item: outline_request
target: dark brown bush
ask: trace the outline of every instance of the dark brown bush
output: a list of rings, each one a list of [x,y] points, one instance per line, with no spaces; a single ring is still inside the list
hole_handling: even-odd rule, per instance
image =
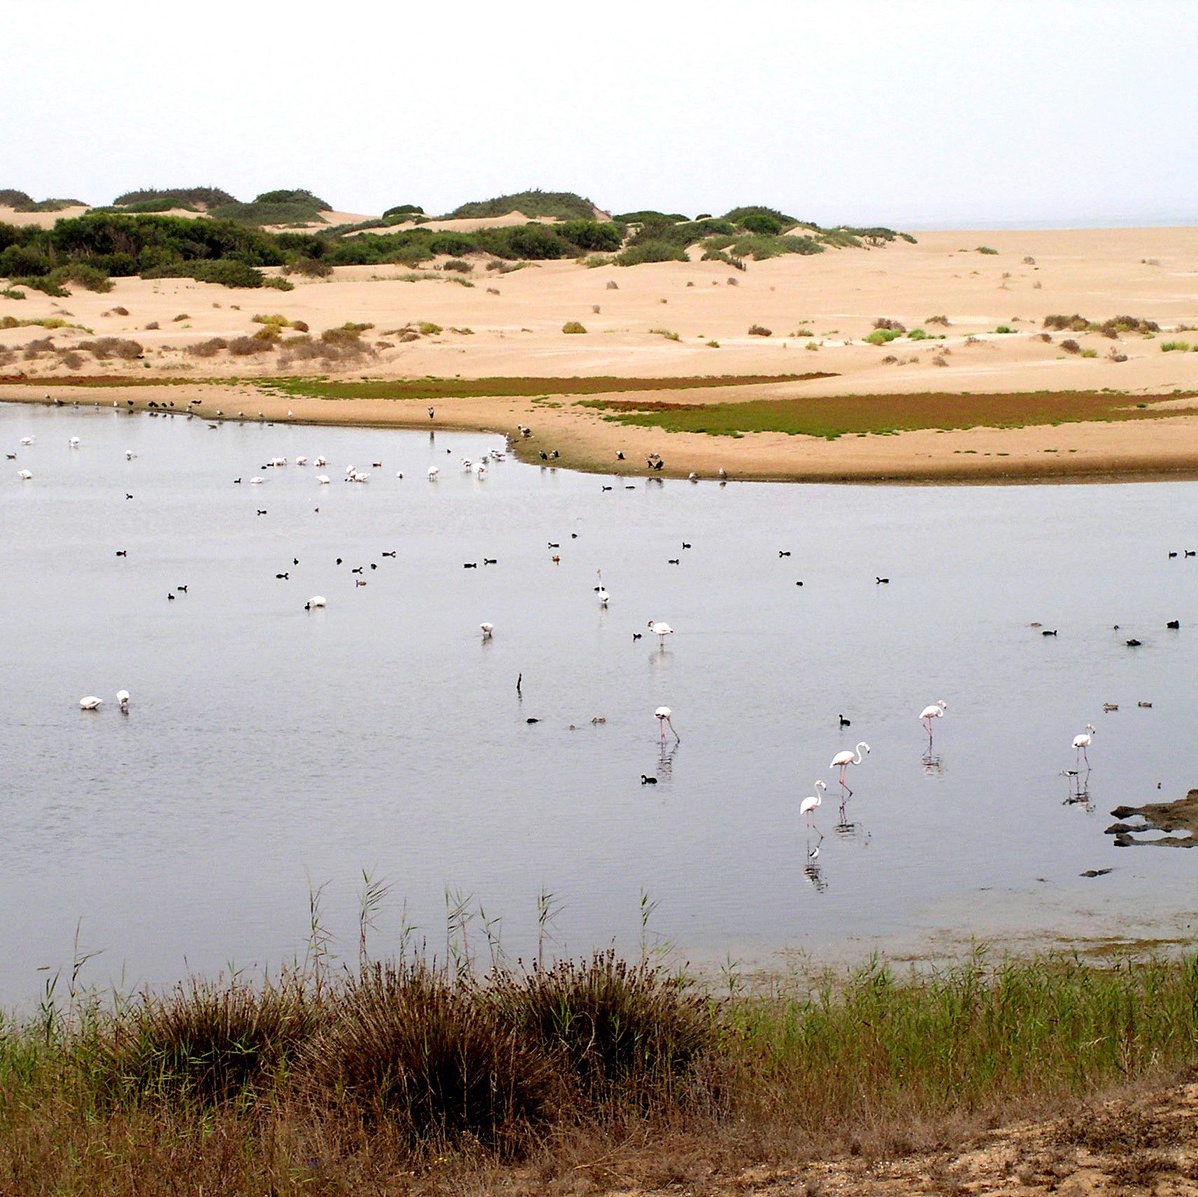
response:
[[[302,1071],[315,1100],[323,1104],[332,1101],[370,1126],[388,1125],[398,1130],[414,1148],[435,1148],[465,1139],[483,1144],[511,1157],[531,1142],[531,1133],[550,1118],[559,1088],[555,1072],[545,1056],[524,1042],[498,1009],[468,983],[452,984],[447,976],[421,963],[368,965],[347,981],[328,1022],[301,1054]]]
[[[228,348],[228,341],[221,337],[213,337],[213,338],[187,346],[184,352],[190,355],[202,358],[209,358],[214,356],[220,351]]]
[[[772,330],[756,324],[752,324],[748,330],[748,335],[764,337],[768,337],[772,335]]]
[[[1080,353],[1081,348],[1078,342],[1073,339],[1067,339],[1060,342],[1060,347],[1066,352],[1072,354],[1076,354]]]
[[[273,343],[268,341],[260,340],[252,336],[241,336],[229,341],[227,346],[229,353],[235,356],[248,356],[270,352],[273,348]]]
[[[902,334],[907,332],[906,326],[894,319],[878,317],[873,321],[873,328],[894,331]]]

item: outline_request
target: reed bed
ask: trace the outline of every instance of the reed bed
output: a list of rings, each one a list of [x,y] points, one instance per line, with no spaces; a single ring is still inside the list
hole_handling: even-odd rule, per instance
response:
[[[1059,1112],[1111,1088],[1163,1083],[1195,1064],[1198,1026],[1198,956],[1098,966],[1059,956],[991,963],[984,954],[942,971],[901,973],[878,959],[855,971],[779,975],[752,989],[730,974],[719,991],[643,959],[629,964],[610,952],[528,968],[499,965],[483,973],[414,958],[333,972],[326,964],[261,981],[191,982],[166,993],[107,999],[73,990],[63,1009],[48,996],[36,1018],[0,1028],[0,1194],[316,1193],[585,1192],[614,1182],[711,1184],[750,1163],[788,1164],[837,1154],[888,1155],[938,1144],[1032,1113]]]

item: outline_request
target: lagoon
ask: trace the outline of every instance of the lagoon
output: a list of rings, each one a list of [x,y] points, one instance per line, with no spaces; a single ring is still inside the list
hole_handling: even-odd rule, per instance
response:
[[[129,989],[198,974],[274,968],[306,954],[313,893],[334,953],[353,963],[364,874],[392,887],[376,913],[371,950],[386,956],[408,935],[445,954],[447,903],[465,902],[469,947],[486,958],[486,928],[512,958],[538,951],[538,894],[552,894],[546,949],[560,955],[671,944],[674,958],[716,970],[728,960],[776,967],[796,952],[817,961],[958,954],[975,939],[1006,947],[1186,943],[1198,914],[1197,853],[1113,846],[1111,807],[1182,797],[1198,780],[1194,719],[1198,600],[1198,483],[969,487],[814,486],[602,477],[496,460],[481,479],[459,464],[504,446],[498,435],[315,427],[0,404],[0,447],[15,455],[0,478],[0,590],[9,709],[1,724],[0,1005],[28,1003],[82,951],[85,983]],[[841,821],[833,754],[869,742]],[[1073,803],[1074,735],[1095,723],[1086,801]],[[830,786],[812,833],[797,812],[818,777]],[[682,743],[662,749],[654,708],[669,704]],[[917,714],[939,698],[949,703],[930,748]],[[326,455],[329,486],[294,460]],[[647,620],[667,620],[675,630],[660,646]],[[372,475],[363,485],[342,480],[349,463]],[[105,698],[98,713],[78,709],[83,694]],[[127,716],[113,699],[120,687],[133,694]]]

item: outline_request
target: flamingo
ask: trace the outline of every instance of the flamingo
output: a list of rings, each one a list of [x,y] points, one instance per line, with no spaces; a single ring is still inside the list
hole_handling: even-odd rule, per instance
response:
[[[128,712],[131,695],[128,690],[122,689],[117,692],[116,697],[120,710],[124,713]]]
[[[815,793],[803,799],[800,808],[800,814],[806,816],[808,828],[814,828],[814,812],[822,803],[821,790],[826,790],[826,785],[821,779],[814,782]]]
[[[489,622],[484,622],[479,625],[482,632],[482,638],[485,640],[489,640],[492,638],[494,625]]]
[[[839,784],[847,791],[846,798],[852,795],[852,790],[847,784],[845,775],[847,768],[851,765],[860,765],[863,759],[862,749],[866,755],[870,752],[870,746],[864,742],[859,742],[856,746],[855,751],[845,750],[836,754],[831,761],[829,768],[836,768],[840,769]]]
[[[650,620],[647,625],[650,631],[659,636],[659,645],[664,648],[664,638],[668,635],[673,634],[673,629],[668,623],[661,621]]]
[[[436,481],[439,474],[439,468],[435,466],[430,466],[427,471],[427,474],[429,481]]]
[[[595,590],[602,607],[606,608],[609,602],[611,595],[602,584],[601,570],[597,570],[597,575],[599,583]]]
[[[661,742],[664,744],[665,738],[665,730],[667,723],[676,738],[676,742],[680,743],[680,737],[676,731],[672,723],[672,711],[670,707],[666,706],[660,706],[655,711],[655,715],[659,721]]]
[[[88,695],[79,700],[79,705],[82,710],[89,711],[95,711],[103,704],[103,700],[96,696],[92,695]]]
[[[1093,724],[1087,723],[1085,732],[1074,737],[1073,744],[1075,751],[1075,760],[1080,762],[1081,758],[1085,760],[1088,769],[1089,767],[1087,749],[1091,743],[1095,728]]]
[[[942,716],[947,708],[947,704],[943,699],[936,703],[926,706],[922,711],[919,717],[931,741],[933,733],[931,720]]]

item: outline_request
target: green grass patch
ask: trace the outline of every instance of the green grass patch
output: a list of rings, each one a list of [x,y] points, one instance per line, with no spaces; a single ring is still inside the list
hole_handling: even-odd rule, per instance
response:
[[[699,405],[658,401],[597,399],[581,401],[583,405],[604,411],[606,419],[623,424],[719,435],[741,435],[752,432],[779,432],[832,439],[849,434],[879,434],[926,429],[1007,428],[1079,422],[1116,421],[1166,417],[1173,412],[1154,403],[1144,410],[1130,405],[1126,396],[1107,392],[1038,392],[989,395],[938,393],[826,397],[804,396]]]
[[[622,393],[699,390],[736,386],[777,384],[836,376],[830,373],[815,372],[806,374],[697,376],[674,378],[626,378],[611,376],[574,377],[493,377],[476,379],[444,378],[345,381],[296,377],[248,380],[261,388],[296,396],[332,399],[436,399],[490,397],[534,397],[554,394],[566,396]]]

